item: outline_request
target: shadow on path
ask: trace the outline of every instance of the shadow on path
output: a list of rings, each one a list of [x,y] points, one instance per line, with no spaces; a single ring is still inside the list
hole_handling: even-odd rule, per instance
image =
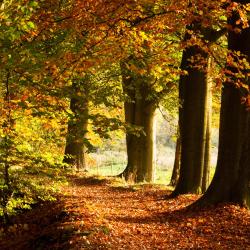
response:
[[[54,202],[46,202],[41,204],[35,208],[11,219],[11,223],[5,235],[0,238],[0,250],[34,250],[61,249],[63,250],[70,249],[69,240],[73,232],[73,228],[68,227],[64,228],[60,226],[63,222],[67,220],[70,216],[64,209],[64,201],[58,201]]]

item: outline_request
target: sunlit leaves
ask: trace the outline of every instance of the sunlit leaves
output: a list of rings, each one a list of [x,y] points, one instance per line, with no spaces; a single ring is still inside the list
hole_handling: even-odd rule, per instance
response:
[[[52,204],[46,204],[31,211],[25,216],[17,218],[13,224],[8,228],[7,232],[2,234],[4,246],[21,246],[25,249],[29,241],[41,247],[44,243],[47,248],[61,248],[67,246],[75,248],[92,248],[127,249],[139,249],[143,246],[146,249],[187,249],[198,248],[224,249],[236,248],[245,249],[249,244],[249,211],[232,205],[222,205],[216,208],[211,208],[200,211],[194,211],[182,209],[198,198],[193,195],[184,195],[174,199],[166,200],[162,198],[168,191],[162,186],[153,186],[149,184],[143,184],[135,186],[126,185],[121,181],[117,180],[97,178],[74,178],[69,179],[71,184],[63,189],[66,195],[62,204],[58,202]]]

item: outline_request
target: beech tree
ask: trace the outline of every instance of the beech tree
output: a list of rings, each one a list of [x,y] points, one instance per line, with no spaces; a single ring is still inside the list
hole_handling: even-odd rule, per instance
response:
[[[127,124],[142,129],[136,134],[132,134],[128,131],[126,137],[127,147],[128,163],[126,168],[122,174],[127,180],[130,179],[134,181],[152,181],[153,175],[153,132],[154,112],[163,96],[170,92],[176,81],[180,72],[178,68],[179,58],[176,56],[179,39],[174,32],[181,29],[181,24],[184,23],[184,18],[175,14],[183,7],[169,3],[162,5],[161,1],[139,1],[134,3],[134,15],[123,18],[123,25],[120,32],[126,34],[124,41],[126,58],[121,60],[122,80],[123,90],[127,98],[124,105],[125,111],[125,120]],[[170,22],[171,18],[177,18],[180,22]],[[152,25],[159,28],[152,30]]]
[[[139,182],[144,181],[153,181],[153,143],[153,131],[154,113],[157,106],[156,100],[150,96],[152,92],[151,86],[154,79],[150,76],[140,75],[133,72],[127,68],[129,64],[121,63],[122,77],[122,83],[124,92],[127,96],[124,106],[125,112],[125,120],[128,126],[137,126],[140,130],[135,133],[126,133],[127,155],[127,166],[122,174],[125,178],[127,180]]]
[[[72,83],[71,89],[70,108],[72,114],[68,122],[68,131],[66,139],[66,144],[64,156],[64,162],[72,166],[76,166],[77,170],[86,170],[85,153],[85,138],[87,131],[89,115],[89,107],[88,109],[89,103],[88,91],[89,85],[89,79],[86,75],[83,79],[74,79]]]
[[[228,34],[228,48],[229,50],[226,67],[226,79],[223,85],[222,93],[221,112],[219,136],[219,146],[217,166],[212,182],[204,196],[199,199],[195,205],[202,206],[212,204],[216,204],[220,202],[234,202],[245,206],[250,207],[250,188],[249,184],[250,178],[250,135],[249,92],[249,79],[250,45],[250,32],[249,23],[243,18],[239,19],[244,11],[244,5],[250,1],[236,1],[237,8],[233,8],[233,12],[228,19],[228,24],[230,28]]]
[[[202,133],[204,134],[203,138],[200,142],[204,148],[200,155],[201,158],[203,158],[204,163],[199,165],[203,171],[200,175],[201,182],[199,185],[199,191],[205,192],[209,184],[210,166],[211,142],[211,125],[212,119],[211,121],[212,115],[212,80],[209,74],[211,66],[211,58],[208,58],[208,64],[207,73],[205,73],[206,80],[204,78],[204,83],[206,86],[206,101],[207,103],[205,107],[204,114],[204,121],[199,119],[196,122],[194,126],[198,126],[198,122],[206,122],[203,124],[204,128]],[[174,164],[170,185],[176,186],[179,180],[180,173],[181,157],[181,138],[180,131],[178,131],[178,135],[176,143],[175,159]],[[183,99],[180,99],[181,102],[179,110],[180,110],[180,115],[183,111],[184,107],[187,107],[183,103]],[[191,149],[190,145],[183,150]],[[180,86],[180,91],[182,91],[184,86]],[[196,130],[194,130],[193,133],[200,133]],[[195,105],[191,108],[196,109]],[[180,123],[177,129],[179,130]],[[184,166],[181,170],[184,171]],[[181,79],[180,84],[183,83]],[[189,116],[187,117],[190,119],[192,118]],[[195,169],[194,171],[196,171],[196,167]],[[199,83],[202,84],[202,82]]]
[[[204,171],[204,158],[208,159],[209,143],[206,144],[206,134],[210,133],[208,124],[209,105],[212,105],[209,101],[211,88],[209,80],[208,82],[209,62],[210,58],[209,51],[209,46],[217,40],[225,31],[226,29],[214,30],[210,27],[203,24],[203,17],[204,13],[202,11],[202,15],[195,16],[191,24],[187,26],[187,30],[184,39],[186,46],[183,52],[181,66],[181,68],[186,74],[180,76],[179,87],[180,108],[179,110],[180,138],[181,142],[180,177],[172,196],[185,193],[201,193],[202,189],[202,177],[206,178],[208,171]]]
[[[207,86],[207,80],[206,82],[208,67],[207,69],[209,55],[205,50],[197,45],[191,45],[186,48],[183,53],[181,68],[187,71],[187,75],[181,76],[179,85],[180,91],[179,90],[181,103],[180,112],[180,130],[182,150],[181,151],[181,156],[180,177],[177,186],[173,193],[173,195],[184,193],[200,193],[201,183],[203,172],[205,145],[205,130],[206,124],[207,102],[207,95],[208,91]],[[202,68],[197,66],[197,59],[202,58]],[[197,29],[197,23],[188,28],[193,30]],[[191,39],[190,35],[186,34],[185,40]],[[192,62],[192,58],[196,58],[196,61]]]

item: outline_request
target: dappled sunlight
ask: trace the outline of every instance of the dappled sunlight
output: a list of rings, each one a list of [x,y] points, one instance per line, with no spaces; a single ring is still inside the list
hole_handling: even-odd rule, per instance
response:
[[[193,248],[216,249],[243,249],[250,244],[249,232],[250,214],[247,210],[231,205],[222,205],[216,208],[212,207],[198,211],[186,210],[187,206],[199,197],[195,195],[183,195],[175,199],[165,199],[166,194],[171,193],[166,188],[156,185],[146,185],[125,187],[117,186],[116,179],[101,179],[94,177],[77,177],[72,176],[69,180],[70,185],[63,189],[65,196],[62,202],[57,202],[39,207],[33,211],[17,218],[14,222],[19,225],[27,222],[27,228],[32,229],[32,233],[23,229],[16,231],[10,230],[8,234],[2,238],[1,249],[69,249],[112,249],[143,249],[170,249],[189,249]],[[13,239],[10,243],[9,236]],[[54,208],[48,210],[49,206]]]

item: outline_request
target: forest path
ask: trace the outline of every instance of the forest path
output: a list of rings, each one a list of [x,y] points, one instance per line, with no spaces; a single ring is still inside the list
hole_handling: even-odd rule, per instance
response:
[[[4,250],[53,249],[133,249],[137,250],[148,249],[250,249],[250,211],[231,205],[212,208],[197,212],[187,211],[182,209],[195,200],[198,196],[190,195],[180,196],[179,198],[166,200],[164,198],[168,192],[152,185],[143,185],[138,188],[117,186],[111,179],[99,179],[92,177],[71,177],[69,186],[64,188],[65,196],[60,201],[39,206],[16,219],[17,229],[13,228],[13,233],[0,243],[0,249]]]

